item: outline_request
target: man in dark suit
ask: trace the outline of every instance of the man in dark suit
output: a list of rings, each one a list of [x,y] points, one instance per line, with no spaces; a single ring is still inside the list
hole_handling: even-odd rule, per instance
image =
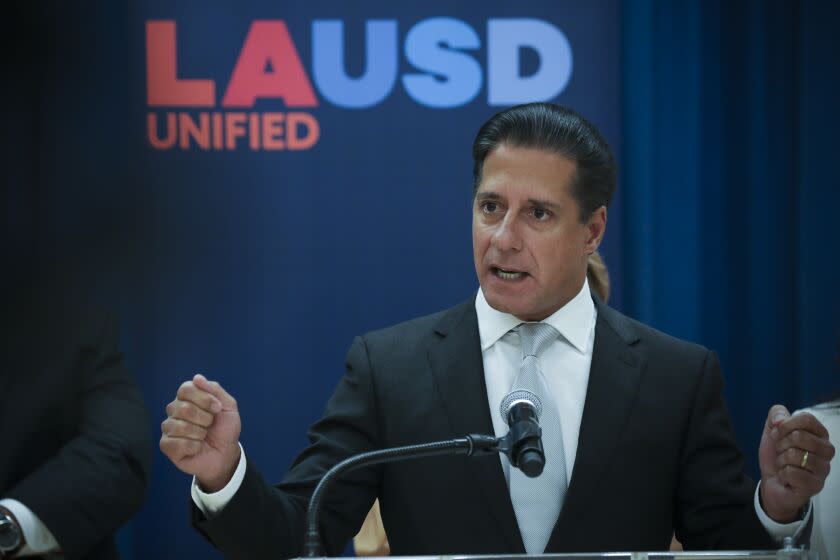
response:
[[[116,320],[96,307],[70,305],[58,298],[51,299],[29,292],[29,285],[18,285],[8,292],[3,319],[2,366],[0,381],[0,558],[54,556],[72,559],[106,560],[118,557],[113,534],[142,505],[148,476],[151,445],[147,414],[136,384],[124,367],[118,347]]]
[[[615,186],[615,168],[609,148],[593,126],[570,110],[548,104],[533,104],[502,111],[481,128],[474,144],[473,246],[480,289],[476,297],[452,309],[359,337],[349,349],[346,372],[321,419],[310,430],[311,443],[278,487],[266,484],[239,446],[240,421],[236,401],[219,385],[199,375],[181,385],[162,426],[161,449],[182,470],[193,475],[194,525],[220,549],[234,558],[300,555],[308,497],[325,471],[349,455],[373,449],[482,433],[503,434],[507,426],[497,411],[500,399],[530,371],[546,400],[544,429],[558,444],[546,450],[546,473],[525,483],[506,458],[432,458],[355,471],[336,483],[323,508],[322,527],[327,552],[335,555],[355,533],[377,495],[393,554],[523,553],[666,549],[674,531],[688,549],[772,548],[783,535],[798,535],[810,514],[809,498],[822,488],[833,451],[822,426],[810,415],[790,416],[781,405],[770,409],[760,450],[762,480],[757,488],[745,475],[722,398],[720,368],[713,352],[670,337],[619,314],[591,296],[586,279],[587,256],[597,249],[605,230],[608,204]],[[550,467],[560,467],[549,485],[543,484]],[[530,343],[538,329],[539,350]]]

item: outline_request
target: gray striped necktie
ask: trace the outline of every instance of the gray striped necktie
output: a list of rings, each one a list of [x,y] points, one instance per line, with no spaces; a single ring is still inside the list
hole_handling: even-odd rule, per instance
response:
[[[525,389],[533,392],[542,399],[543,411],[539,421],[542,432],[542,442],[546,458],[545,467],[541,475],[535,478],[529,478],[516,468],[510,470],[510,494],[525,549],[528,554],[543,554],[561,510],[567,487],[566,466],[558,410],[539,365],[538,357],[559,335],[558,331],[546,323],[525,323],[518,327],[523,357],[520,371],[514,382],[512,389]]]

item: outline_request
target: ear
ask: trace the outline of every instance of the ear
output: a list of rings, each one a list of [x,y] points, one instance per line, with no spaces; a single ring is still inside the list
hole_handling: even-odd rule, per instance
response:
[[[592,213],[586,224],[587,234],[585,249],[585,254],[591,254],[597,250],[605,233],[607,218],[607,210],[606,206],[601,206]]]

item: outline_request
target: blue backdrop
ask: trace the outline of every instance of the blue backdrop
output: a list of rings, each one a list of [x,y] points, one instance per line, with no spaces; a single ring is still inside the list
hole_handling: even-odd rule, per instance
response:
[[[840,3],[824,1],[664,2],[639,1],[625,4],[622,19],[622,104],[623,176],[625,223],[622,250],[625,261],[624,311],[669,333],[700,342],[720,352],[735,427],[754,476],[758,474],[756,450],[768,406],[776,401],[796,408],[823,400],[840,391],[840,282],[840,241],[835,216],[840,204],[840,182],[836,170],[837,132],[840,128],[840,63],[836,57],[840,44],[834,24],[840,14]]]
[[[68,6],[29,7],[20,17],[32,29],[12,67],[20,85],[4,92],[7,139],[14,147],[7,175],[7,229],[13,250],[29,254],[44,277],[59,278],[68,291],[105,303],[121,315],[127,362],[136,373],[158,433],[164,407],[182,380],[199,371],[222,382],[240,400],[244,448],[269,479],[281,477],[342,372],[344,352],[355,334],[443,308],[472,296],[475,288],[470,239],[471,142],[479,125],[504,104],[545,98],[575,107],[600,127],[619,157],[622,173],[603,250],[614,284],[613,306],[672,334],[700,342],[720,351],[736,430],[755,474],[754,454],[766,410],[776,400],[796,408],[838,388],[838,236],[831,222],[840,197],[833,161],[840,116],[836,103],[838,7],[830,3],[752,2],[440,2],[407,3],[146,2],[96,3],[83,12]],[[210,547],[188,527],[188,479],[156,452],[147,505],[120,536],[127,557],[213,557]]]

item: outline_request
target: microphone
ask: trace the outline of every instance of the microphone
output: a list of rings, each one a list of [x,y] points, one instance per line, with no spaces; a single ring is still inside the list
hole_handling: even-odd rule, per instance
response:
[[[510,461],[513,466],[520,469],[525,475],[532,478],[541,475],[545,465],[545,456],[541,439],[542,431],[539,425],[539,419],[542,413],[543,406],[540,398],[533,392],[523,389],[515,389],[504,397],[500,405],[500,414],[510,427],[510,431],[504,439],[506,444],[502,446]]]

